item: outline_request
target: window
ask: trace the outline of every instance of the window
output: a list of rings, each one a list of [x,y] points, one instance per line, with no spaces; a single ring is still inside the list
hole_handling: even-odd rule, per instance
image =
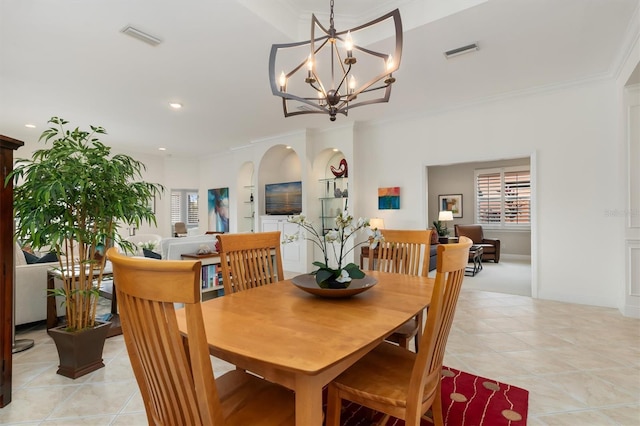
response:
[[[173,190],[171,193],[171,223],[174,224],[177,222],[184,222],[188,226],[197,226],[199,222],[198,197],[198,193],[192,190]]]
[[[187,197],[188,201],[187,206],[187,224],[189,225],[194,224],[198,224],[198,193],[187,193]]]
[[[530,170],[528,166],[517,166],[497,169],[488,169],[476,170],[476,222],[491,227],[514,228],[529,228],[531,219],[531,195]]]
[[[182,221],[181,212],[181,192],[171,192],[171,223],[174,224]]]

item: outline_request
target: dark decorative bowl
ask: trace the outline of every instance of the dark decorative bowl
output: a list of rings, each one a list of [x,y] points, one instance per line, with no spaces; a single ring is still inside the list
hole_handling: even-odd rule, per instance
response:
[[[321,288],[316,282],[315,275],[307,274],[303,274],[292,278],[293,284],[304,291],[320,297],[331,298],[346,298],[363,292],[373,287],[377,283],[376,279],[370,276],[366,276],[361,279],[353,279],[348,287],[339,289],[329,288]]]

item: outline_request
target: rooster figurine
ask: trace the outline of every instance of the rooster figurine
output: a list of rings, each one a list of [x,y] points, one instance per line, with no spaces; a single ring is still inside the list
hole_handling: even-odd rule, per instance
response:
[[[342,159],[339,164],[338,168],[333,167],[335,166],[330,166],[331,171],[334,175],[336,177],[348,177],[348,168],[346,159]]]

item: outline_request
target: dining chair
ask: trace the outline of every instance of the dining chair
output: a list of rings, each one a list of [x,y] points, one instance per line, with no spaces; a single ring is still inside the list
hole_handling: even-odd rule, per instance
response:
[[[221,261],[222,277],[225,295],[276,282],[284,279],[282,263],[280,231],[237,234],[221,234],[216,236],[219,242],[218,248]]]
[[[332,381],[328,387],[327,414],[326,426],[339,426],[342,400],[348,400],[375,410],[404,420],[407,426],[418,426],[423,415],[431,408],[433,415],[433,423],[439,426],[443,425],[443,416],[441,403],[441,369],[447,342],[468,259],[469,248],[472,244],[471,240],[462,236],[457,244],[439,244],[435,282],[424,332],[421,338],[421,351],[415,353],[388,342],[383,342]],[[385,420],[379,424],[387,424]]]
[[[116,248],[111,248],[106,254],[112,263],[124,340],[135,376],[142,395],[149,425],[279,425],[295,423],[295,399],[291,391],[240,370],[233,370],[217,378],[214,377],[204,326],[200,298],[200,261],[161,261],[123,256]],[[186,313],[187,337],[183,338],[179,330],[175,310],[175,304],[183,304]]]
[[[400,230],[380,229],[384,240],[379,243],[374,255],[374,250],[369,250],[369,269],[400,274],[427,276],[429,271],[430,247],[432,230]],[[387,339],[397,343],[404,348],[408,348],[410,341],[414,339],[416,353],[419,348],[419,342],[422,331],[424,313],[422,312],[394,331]]]

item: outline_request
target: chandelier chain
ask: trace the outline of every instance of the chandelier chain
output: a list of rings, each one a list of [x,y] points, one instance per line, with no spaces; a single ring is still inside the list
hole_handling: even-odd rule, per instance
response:
[[[330,29],[334,29],[334,0],[330,0]]]

